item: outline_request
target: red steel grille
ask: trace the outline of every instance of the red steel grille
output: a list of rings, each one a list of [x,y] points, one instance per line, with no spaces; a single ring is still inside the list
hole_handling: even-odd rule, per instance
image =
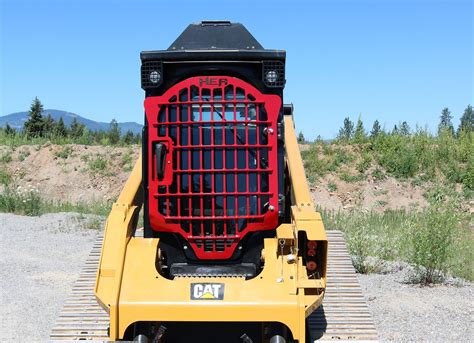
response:
[[[174,85],[163,96],[149,97],[145,100],[145,108],[148,124],[148,175],[150,224],[154,230],[179,233],[188,241],[199,259],[227,259],[231,257],[240,240],[250,231],[274,229],[278,222],[277,120],[281,106],[280,96],[263,94],[247,83],[234,77],[193,77]],[[157,144],[165,147],[164,169],[157,165]]]

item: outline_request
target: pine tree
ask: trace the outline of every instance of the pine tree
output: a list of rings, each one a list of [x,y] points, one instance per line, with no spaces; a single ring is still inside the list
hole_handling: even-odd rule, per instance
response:
[[[134,140],[134,135],[132,131],[131,130],[127,130],[127,131],[123,137],[123,142],[128,145],[132,144]]]
[[[341,127],[339,131],[338,138],[342,140],[348,141],[353,137],[354,131],[354,125],[352,121],[351,121],[349,117],[344,118],[343,127]]]
[[[70,134],[72,138],[76,139],[82,136],[84,132],[85,125],[78,122],[76,117],[75,116],[70,126]]]
[[[355,142],[360,143],[364,141],[366,137],[366,135],[361,116],[359,116],[356,126],[354,134],[354,138]]]
[[[439,134],[444,131],[447,131],[454,135],[454,128],[452,122],[452,117],[451,113],[448,108],[444,108],[442,111],[440,118],[440,122],[438,126],[438,134]]]
[[[114,145],[120,142],[120,129],[116,120],[114,119],[113,118],[110,124],[108,135],[109,141],[110,144]]]
[[[43,119],[42,114],[43,110],[43,106],[40,101],[36,96],[31,105],[28,118],[24,125],[24,130],[27,137],[41,137],[43,134]]]
[[[400,132],[397,125],[395,124],[393,129],[391,133],[393,135],[399,135],[400,133]]]
[[[407,122],[405,121],[403,121],[400,127],[400,134],[403,136],[409,136],[411,131],[411,130]]]
[[[16,130],[13,128],[7,123],[5,129],[5,131],[4,131],[7,136],[12,136],[16,135]]]
[[[471,105],[468,105],[463,114],[460,120],[460,124],[457,131],[458,136],[462,133],[460,132],[470,133],[474,131],[474,113],[473,109]]]
[[[55,122],[50,113],[43,120],[43,136],[47,137],[48,136],[52,136],[55,124]]]
[[[140,133],[137,133],[135,136],[134,142],[136,143],[134,144],[141,144],[142,142],[142,137]]]
[[[375,120],[373,124],[372,131],[371,129],[370,136],[373,137],[377,137],[381,132],[381,128],[380,124],[378,120]]]
[[[302,132],[303,131],[300,131],[297,139],[298,143],[302,144],[306,142],[304,135]]]
[[[66,137],[68,133],[62,117],[61,116],[54,126],[53,133],[55,137]]]

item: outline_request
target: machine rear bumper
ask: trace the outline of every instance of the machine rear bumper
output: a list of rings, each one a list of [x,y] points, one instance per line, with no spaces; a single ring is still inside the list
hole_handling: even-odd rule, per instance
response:
[[[137,322],[276,322],[284,324],[290,329],[295,340],[305,336],[305,318],[321,304],[324,294],[324,289],[321,280],[298,280],[298,263],[282,263],[277,254],[277,239],[265,239],[266,262],[264,270],[253,279],[221,277],[196,278],[192,277],[181,277],[170,280],[163,277],[158,273],[155,266],[159,239],[148,239],[131,237],[127,247],[117,308],[111,307],[101,300],[100,291],[97,295],[98,299],[109,312],[111,316],[111,339],[123,338],[125,332],[130,325]],[[197,291],[193,289],[195,284],[199,285]]]

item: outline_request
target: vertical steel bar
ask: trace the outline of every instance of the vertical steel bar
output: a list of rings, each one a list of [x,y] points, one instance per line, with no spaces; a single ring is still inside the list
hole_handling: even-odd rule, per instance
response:
[[[211,123],[210,132],[210,143],[211,147],[209,149],[211,156],[211,207],[212,205],[211,211],[211,215],[214,219],[215,215],[215,204],[216,200],[214,180],[215,180],[215,155],[214,128],[215,130],[214,123],[214,99],[213,97],[214,93],[212,92],[210,96],[212,100],[209,105],[210,107],[210,119]],[[216,236],[216,222],[213,218],[211,222],[212,224],[212,234]]]
[[[166,214],[169,218],[170,216],[170,195],[169,197],[170,191],[170,186],[166,186],[165,188],[166,192]],[[167,124],[165,125],[166,129],[166,137],[168,137],[170,136],[169,119],[169,105],[166,105],[165,118],[165,120]]]
[[[181,143],[181,108],[179,96],[179,91],[177,96],[176,125],[176,144],[179,148],[182,144]],[[181,170],[181,149],[176,149],[176,170]],[[180,186],[181,180],[181,173],[176,176],[177,183],[176,188],[177,186],[176,193],[181,195],[181,190]],[[181,216],[181,197],[176,197],[177,207],[177,217]]]
[[[200,169],[203,170],[203,148],[202,150],[203,144],[203,127],[202,120],[203,122],[202,108],[202,104],[199,104],[199,143],[200,147],[199,151],[200,163]],[[200,214],[201,218],[205,216],[204,215],[203,196],[201,195],[199,199],[200,203]],[[200,182],[200,192],[202,195],[203,191],[203,178],[204,173],[202,171],[199,178]],[[204,226],[204,220],[200,220],[201,235],[205,237]],[[202,102],[202,88],[199,88],[199,102]]]
[[[239,212],[238,203],[238,171],[237,173],[238,165],[237,132],[238,127],[239,123],[237,123],[237,106],[236,102],[237,98],[236,91],[236,87],[233,87],[233,102],[234,122],[235,122],[234,129],[234,171],[235,169],[234,178],[234,190],[235,194],[234,201],[235,205],[234,212],[234,216],[237,217]],[[235,232],[237,232],[238,225],[238,221],[236,217],[235,222]]]

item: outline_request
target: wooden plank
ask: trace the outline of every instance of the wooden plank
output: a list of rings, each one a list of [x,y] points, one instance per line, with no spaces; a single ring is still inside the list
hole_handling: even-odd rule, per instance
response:
[[[337,231],[328,231],[327,234],[329,243],[328,250],[327,288],[323,305],[314,312],[308,319],[309,332],[312,338],[320,340],[333,341],[372,341],[377,339],[377,334],[374,323],[361,289],[341,232]],[[67,299],[51,333],[50,339],[63,341],[74,340],[107,341],[108,314],[97,304],[94,293],[95,278],[100,256],[101,243],[104,236],[99,235],[85,264]]]

